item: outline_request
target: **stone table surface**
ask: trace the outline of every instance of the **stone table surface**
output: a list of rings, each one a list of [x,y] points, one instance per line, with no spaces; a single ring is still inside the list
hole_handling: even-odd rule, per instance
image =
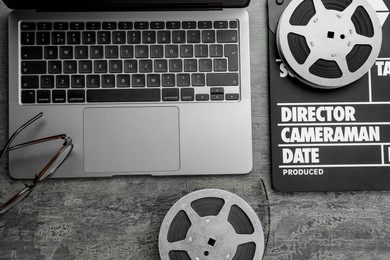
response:
[[[351,259],[355,260],[390,259],[390,192],[354,192],[286,193],[277,192],[271,189],[270,158],[269,105],[267,46],[267,27],[266,0],[253,0],[247,9],[250,14],[253,147],[254,167],[250,174],[241,176],[185,177],[116,177],[104,179],[84,179],[48,180],[39,185],[28,198],[0,217],[0,259],[159,259],[158,250],[158,234],[161,223],[169,208],[181,197],[193,191],[206,188],[218,188],[233,192],[247,201],[253,208],[261,219],[266,234],[270,231],[268,246],[264,259],[290,260],[295,259]],[[7,16],[10,11],[0,2],[0,147],[4,145],[8,134],[8,69]],[[23,187],[25,182],[11,179],[8,174],[7,162],[0,165],[0,202],[5,200]],[[271,212],[271,226],[268,225],[266,199],[261,184],[263,178],[267,188]]]

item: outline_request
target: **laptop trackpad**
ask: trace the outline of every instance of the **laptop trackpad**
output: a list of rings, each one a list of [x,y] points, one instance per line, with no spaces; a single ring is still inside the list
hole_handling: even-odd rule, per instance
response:
[[[126,108],[109,108],[88,108],[84,110],[84,168],[86,172],[114,172],[112,173],[141,172],[176,171],[180,169],[179,128],[179,109],[176,107],[148,107]]]

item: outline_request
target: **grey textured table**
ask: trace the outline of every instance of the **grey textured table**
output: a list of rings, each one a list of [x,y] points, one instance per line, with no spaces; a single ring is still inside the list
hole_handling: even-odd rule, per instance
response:
[[[251,24],[251,60],[253,115],[253,148],[254,168],[250,174],[243,176],[187,177],[120,177],[99,179],[46,180],[22,203],[0,217],[0,259],[158,259],[158,234],[160,225],[164,216],[173,203],[186,194],[192,191],[205,188],[219,188],[233,192],[245,199],[255,210],[261,218],[266,234],[269,229],[266,216],[265,197],[261,189],[260,178],[264,179],[269,191],[271,214],[270,238],[265,259],[390,259],[390,192],[294,193],[278,193],[270,189],[270,141],[268,107],[267,42],[266,5],[264,0],[253,0],[249,8]],[[7,69],[8,65],[7,46],[7,15],[10,11],[0,2],[0,147],[4,144],[8,131],[8,84]],[[0,166],[0,201],[4,200],[23,187],[24,182],[13,180],[8,175],[6,162]]]

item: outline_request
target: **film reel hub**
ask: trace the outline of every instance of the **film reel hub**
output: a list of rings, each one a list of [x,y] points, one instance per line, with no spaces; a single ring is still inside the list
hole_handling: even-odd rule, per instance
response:
[[[382,40],[382,32],[378,17],[370,4],[363,0],[293,0],[286,8],[280,18],[277,30],[277,45],[280,56],[291,72],[300,80],[311,86],[322,88],[338,88],[352,83],[367,73],[374,63],[379,54]]]
[[[207,189],[194,192],[187,195],[174,204],[165,217],[160,230],[159,239],[159,246],[160,256],[162,260],[201,260],[205,259],[220,260],[248,260],[261,259],[264,248],[264,235],[260,221],[253,209],[243,200],[238,196],[226,191],[213,189]]]

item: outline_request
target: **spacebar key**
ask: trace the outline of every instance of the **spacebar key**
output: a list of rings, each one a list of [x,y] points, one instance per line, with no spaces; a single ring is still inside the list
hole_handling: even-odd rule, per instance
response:
[[[144,102],[161,101],[160,89],[100,89],[98,90],[87,90],[87,102]]]

